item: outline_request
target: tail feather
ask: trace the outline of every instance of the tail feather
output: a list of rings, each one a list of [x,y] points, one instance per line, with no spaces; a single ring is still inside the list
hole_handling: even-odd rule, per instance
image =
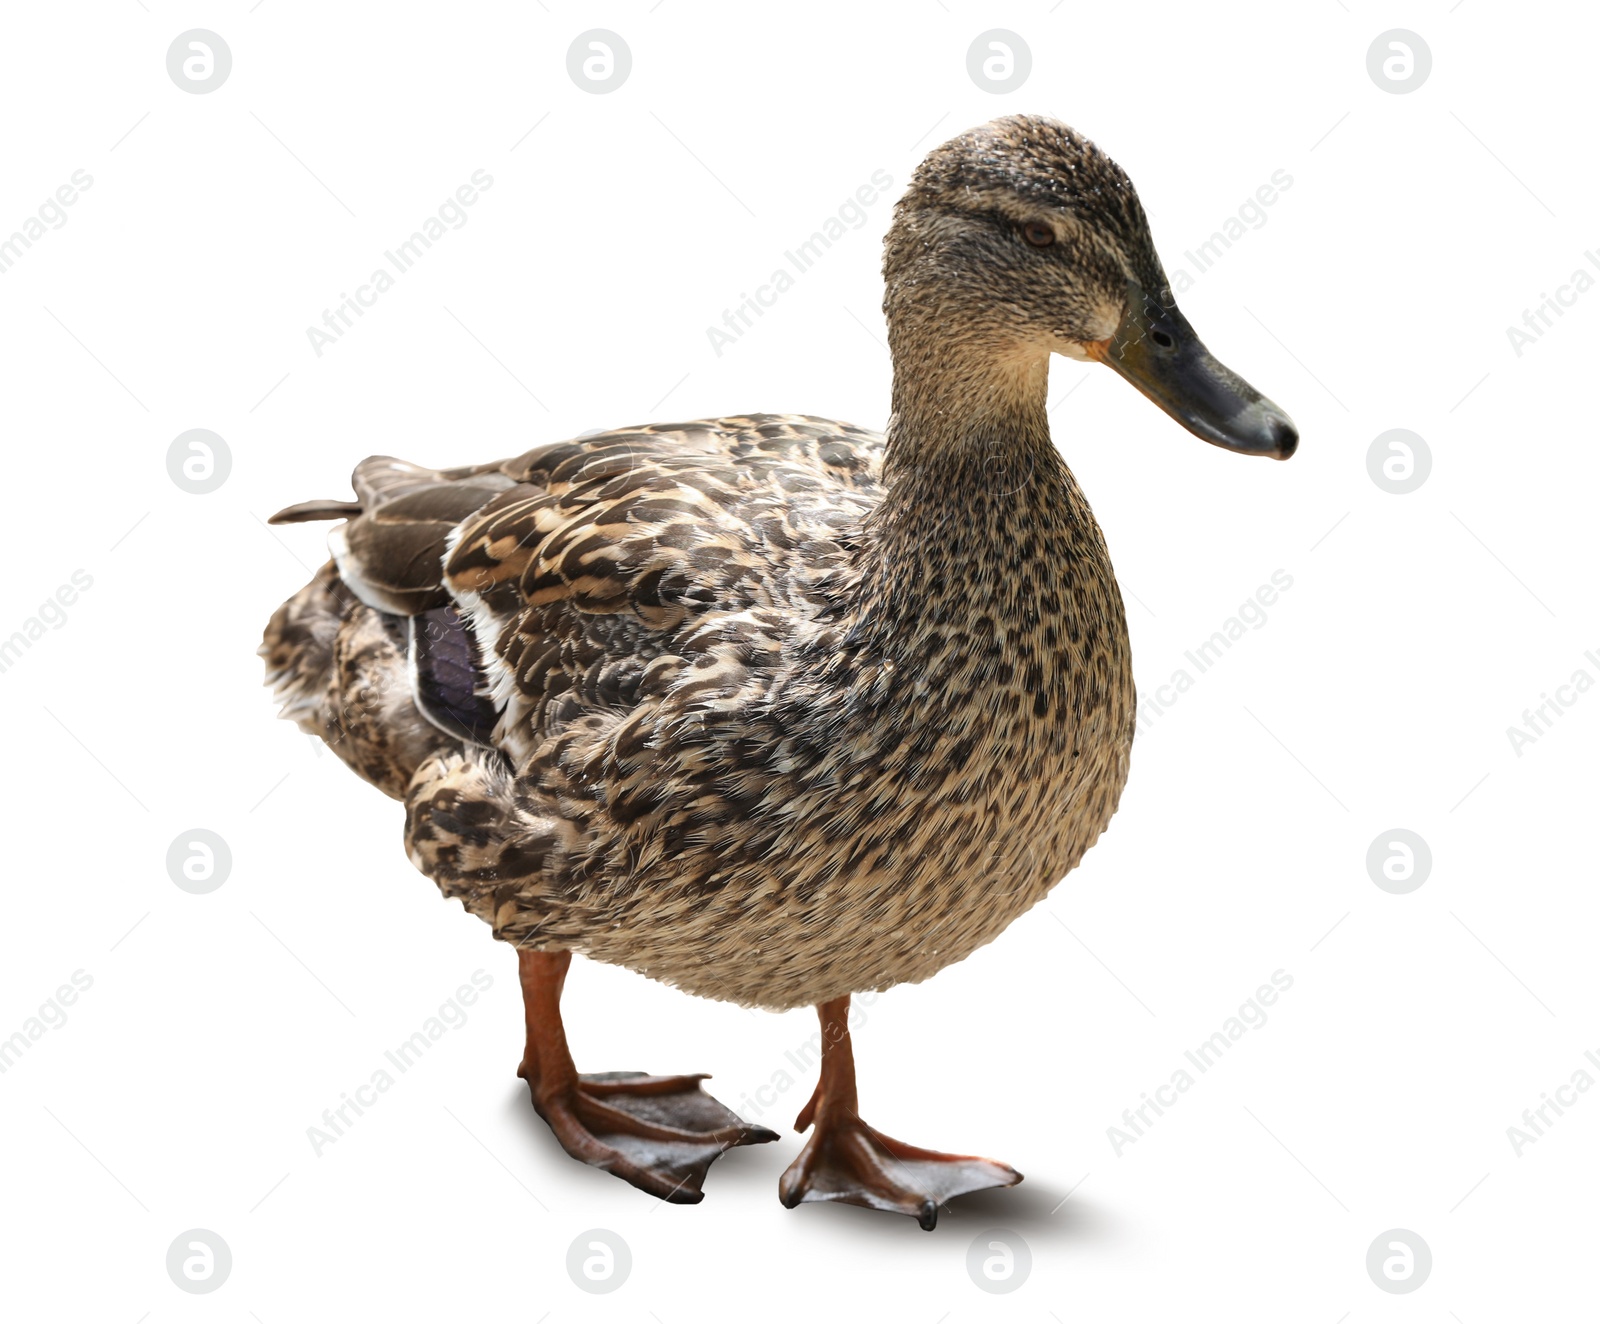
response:
[[[359,516],[364,512],[361,503],[335,500],[312,500],[291,505],[271,516],[267,523],[276,525],[324,520],[351,519]]]

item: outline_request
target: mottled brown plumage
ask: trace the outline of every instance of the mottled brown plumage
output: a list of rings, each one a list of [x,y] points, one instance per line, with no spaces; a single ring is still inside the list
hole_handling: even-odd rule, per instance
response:
[[[821,418],[757,415],[616,430],[467,469],[429,471],[380,456],[357,467],[355,503],[307,503],[282,518],[351,518],[332,538],[335,561],[273,617],[263,650],[287,714],[324,739],[357,771],[406,805],[406,846],[416,867],[523,950],[585,953],[706,996],[774,1009],[834,1002],[853,992],[924,979],[995,937],[1076,865],[1110,820],[1127,775],[1135,712],[1126,625],[1109,555],[1086,500],[1051,442],[1044,408],[1048,356],[1114,357],[1127,376],[1128,325],[1184,332],[1128,178],[1089,142],[1052,120],[1013,116],[954,139],[928,157],[898,207],[885,249],[886,309],[896,370],[888,437]],[[1267,435],[1247,448],[1284,447],[1271,406],[1249,393],[1236,415]]]
[[[509,940],[625,964],[694,992],[763,1006],[793,1006],[927,976],[993,936],[1077,861],[1114,809],[1133,723],[1125,629],[1106,550],[1080,493],[1043,435],[1018,457],[949,455],[897,503],[883,504],[878,439],[820,419],[755,417],[615,433],[540,448],[497,469],[511,481],[459,526],[441,577],[406,554],[376,563],[358,553],[410,526],[418,542],[437,542],[431,507],[409,526],[378,499],[340,543],[341,560],[287,605],[269,634],[269,665],[288,682],[289,710],[372,782],[406,800],[408,846],[415,863]],[[493,648],[485,669],[500,716],[494,752],[447,738],[412,708],[403,632],[355,595],[427,607],[453,600]],[[362,488],[392,461],[372,460],[357,473]],[[307,661],[316,647],[330,651],[325,675]],[[480,473],[436,485],[489,487]]]

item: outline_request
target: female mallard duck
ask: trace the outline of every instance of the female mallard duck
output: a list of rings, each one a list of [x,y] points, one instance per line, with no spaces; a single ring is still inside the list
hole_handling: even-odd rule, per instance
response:
[[[514,459],[437,472],[380,456],[356,467],[354,501],[291,506],[274,520],[347,519],[331,536],[333,562],[273,616],[262,649],[287,714],[404,806],[410,860],[517,948],[528,1032],[522,1068],[536,1107],[569,1153],[670,1201],[697,1202],[709,1163],[731,1145],[775,1139],[702,1092],[698,1076],[578,1075],[568,1051],[557,1005],[572,952],[625,966],[693,993],[776,1010],[814,1003],[824,1027],[820,1081],[796,1126],[816,1130],[779,1185],[783,1204],[833,1199],[911,1214],[930,1229],[946,1198],[1021,1179],[1003,1163],[912,1148],[860,1120],[846,1016],[851,993],[925,979],[993,939],[1073,868],[1109,822],[1127,775],[1136,708],[1123,606],[1100,528],[1049,437],[1045,392],[1050,353],[1107,363],[1203,440],[1243,453],[1288,458],[1298,438],[1288,416],[1211,357],[1175,306],[1140,203],[1125,173],[1086,139],[1052,119],[1015,115],[960,135],[926,158],[898,206],[885,244],[886,314],[895,369],[887,436],[813,417],[756,415],[626,429],[540,446]]]

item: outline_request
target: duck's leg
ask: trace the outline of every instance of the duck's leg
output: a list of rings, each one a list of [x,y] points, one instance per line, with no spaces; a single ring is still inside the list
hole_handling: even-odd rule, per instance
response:
[[[571,1156],[612,1173],[648,1193],[674,1203],[697,1203],[703,1198],[702,1183],[711,1163],[732,1146],[777,1140],[772,1130],[746,1123],[699,1087],[704,1074],[658,1077],[632,1071],[581,1076],[576,1070],[567,1045],[558,1005],[571,953],[544,953],[518,948],[519,974],[525,1003],[526,1049],[517,1074],[529,1083],[535,1108]]]
[[[849,996],[818,1005],[822,1029],[821,1071],[817,1088],[796,1121],[797,1132],[816,1126],[802,1153],[780,1179],[780,1199],[787,1208],[808,1201],[834,1200],[916,1217],[925,1230],[934,1228],[939,1206],[953,1197],[982,1189],[1015,1185],[1023,1176],[1006,1164],[984,1158],[946,1154],[908,1145],[882,1134],[863,1122],[858,1114],[854,1061],[847,1021]]]

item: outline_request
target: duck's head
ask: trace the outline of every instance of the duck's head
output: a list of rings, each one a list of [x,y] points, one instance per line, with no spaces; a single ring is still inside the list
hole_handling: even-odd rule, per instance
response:
[[[1299,435],[1287,414],[1211,356],[1177,306],[1153,243],[1146,215],[1126,173],[1092,143],[1058,120],[1020,115],[999,119],[949,140],[923,160],[899,204],[885,245],[886,313],[892,329],[924,347],[961,345],[987,355],[1044,358],[1050,353],[1107,364],[1201,439],[1241,453],[1285,459],[1294,453]]]

